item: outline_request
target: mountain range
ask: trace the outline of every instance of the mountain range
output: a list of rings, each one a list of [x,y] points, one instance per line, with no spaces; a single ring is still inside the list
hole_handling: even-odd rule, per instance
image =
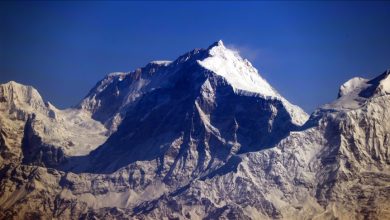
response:
[[[0,219],[390,219],[390,69],[372,79],[352,78],[341,86],[336,100],[318,108],[310,115],[284,98],[264,79],[248,60],[241,58],[238,52],[225,47],[221,40],[204,49],[195,49],[171,61],[154,61],[133,71],[109,74],[96,84],[82,101],[72,108],[60,109],[45,101],[34,88],[11,81],[0,86]]]

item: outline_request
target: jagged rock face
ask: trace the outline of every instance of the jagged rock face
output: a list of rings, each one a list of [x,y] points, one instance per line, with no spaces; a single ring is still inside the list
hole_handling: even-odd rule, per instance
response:
[[[307,116],[300,109],[290,104],[265,81],[249,63],[217,42],[205,50],[194,50],[171,62],[153,62],[135,72],[111,74],[96,85],[76,109],[59,110],[49,104],[44,104],[38,93],[31,88],[14,83],[0,85],[0,219],[53,219],[163,219],[344,219],[389,219],[390,127],[390,96],[389,71],[372,80],[357,78],[350,80],[341,87],[337,100],[316,110],[305,124],[300,126]],[[242,73],[242,80],[237,82]]]
[[[7,113],[11,118],[16,119],[26,120],[28,116],[24,112],[43,112],[46,110],[45,105],[41,97],[37,91],[33,87],[29,86],[24,86],[15,82],[11,81],[10,83],[4,84],[0,86],[0,95],[1,111]]]
[[[97,161],[92,166],[92,172],[98,172],[101,168],[112,171],[133,162],[140,160],[152,160],[157,159],[161,161],[161,172],[175,172],[177,177],[182,171],[175,166],[187,168],[185,173],[202,172],[213,166],[213,162],[225,161],[233,154],[263,149],[271,146],[283,137],[287,136],[289,131],[297,126],[291,123],[291,118],[278,100],[266,100],[257,97],[239,96],[235,94],[230,86],[224,85],[224,81],[217,76],[212,76],[205,81],[196,92],[189,86],[157,90],[145,96],[133,107],[128,109],[127,114],[117,132],[113,134],[105,144],[91,155]],[[180,81],[175,85],[192,85],[187,82]],[[214,85],[209,84],[212,79]]]
[[[4,164],[8,161],[20,161],[22,157],[21,145],[24,131],[24,123],[33,112],[38,112],[44,114],[46,113],[46,109],[43,100],[37,91],[33,88],[29,86],[24,86],[12,81],[8,83],[0,85],[0,126],[1,130],[0,145],[1,158]]]
[[[26,164],[53,167],[65,161],[65,155],[61,147],[56,147],[45,143],[40,136],[36,132],[34,127],[34,123],[37,123],[35,114],[31,114],[26,122],[24,130],[24,136],[22,142],[23,160],[22,162]]]
[[[139,68],[132,72],[128,73],[112,73],[107,76],[96,84],[95,86],[82,101],[78,106],[79,108],[87,110],[91,112],[93,118],[104,123],[109,127],[112,126],[115,131],[118,122],[114,120],[120,120],[120,116],[125,113],[126,106],[132,103],[141,95],[148,90],[148,86],[151,82],[154,75],[159,72],[160,73],[165,71],[169,62],[158,63],[152,62],[142,68]]]

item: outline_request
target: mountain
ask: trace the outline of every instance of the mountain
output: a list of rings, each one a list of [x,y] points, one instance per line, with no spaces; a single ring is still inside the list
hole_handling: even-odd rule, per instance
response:
[[[112,172],[128,164],[138,161],[159,159],[161,175],[170,176],[172,172],[195,176],[208,171],[213,167],[225,162],[233,155],[271,147],[291,131],[298,128],[307,118],[306,113],[298,107],[291,104],[277,93],[258,73],[247,60],[242,59],[236,52],[227,49],[220,40],[206,49],[194,50],[169,63],[152,62],[143,68],[127,74],[110,74],[97,85],[81,103],[80,108],[89,110],[94,118],[102,122],[113,132],[106,142],[90,155],[89,161],[93,162],[87,172]],[[240,73],[243,75],[239,81]]]
[[[49,103],[45,103],[35,89],[12,82],[0,85],[0,218],[119,219],[176,219],[382,219],[390,219],[390,168],[390,122],[390,112],[387,108],[390,104],[390,72],[388,71],[373,79],[354,78],[342,85],[336,100],[317,109],[310,117],[302,110],[285,99],[261,77],[253,66],[236,52],[225,47],[221,40],[204,49],[195,49],[172,61],[154,61],[132,72],[110,74],[98,83],[76,107],[60,111]]]
[[[206,49],[196,49],[181,56],[173,62],[169,61],[155,61],[151,62],[144,67],[129,73],[123,73],[119,72],[109,74],[94,87],[83,101],[77,107],[91,111],[93,118],[107,125],[106,126],[115,130],[124,116],[127,108],[139,99],[143,95],[157,89],[163,89],[173,87],[175,83],[178,83],[179,77],[186,77],[189,79],[182,79],[184,83],[195,84],[197,79],[200,83],[204,83],[207,74],[220,78],[231,86],[235,93],[247,96],[259,96],[279,99],[292,115],[292,119],[295,124],[302,124],[306,121],[307,117],[306,113],[297,106],[292,105],[279,94],[260,76],[255,68],[251,65],[249,61],[241,58],[238,53],[225,47],[222,41],[218,41],[211,45]],[[184,80],[192,80],[190,83]]]

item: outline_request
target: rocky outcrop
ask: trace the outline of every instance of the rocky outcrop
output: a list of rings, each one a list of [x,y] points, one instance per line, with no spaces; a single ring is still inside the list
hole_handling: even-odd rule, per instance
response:
[[[36,119],[35,113],[29,116],[26,122],[24,130],[24,136],[22,142],[23,159],[22,163],[29,164],[38,166],[51,167],[55,167],[62,163],[66,160],[65,155],[61,147],[56,147],[49,144],[44,143],[41,137],[37,133],[34,128],[34,123],[40,123]]]

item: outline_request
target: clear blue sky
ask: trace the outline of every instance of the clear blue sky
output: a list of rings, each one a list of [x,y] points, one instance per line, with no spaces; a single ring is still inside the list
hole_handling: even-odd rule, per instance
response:
[[[248,58],[264,77],[286,98],[310,112],[315,108],[332,100],[336,97],[340,84],[353,76],[374,77],[390,67],[390,2],[204,2],[41,2],[0,2],[0,83],[13,80],[36,87],[45,99],[62,108],[77,104],[92,86],[106,74],[117,71],[129,71],[141,66],[152,60],[171,60],[191,49],[205,47],[221,38],[226,45],[238,48],[243,56]]]

